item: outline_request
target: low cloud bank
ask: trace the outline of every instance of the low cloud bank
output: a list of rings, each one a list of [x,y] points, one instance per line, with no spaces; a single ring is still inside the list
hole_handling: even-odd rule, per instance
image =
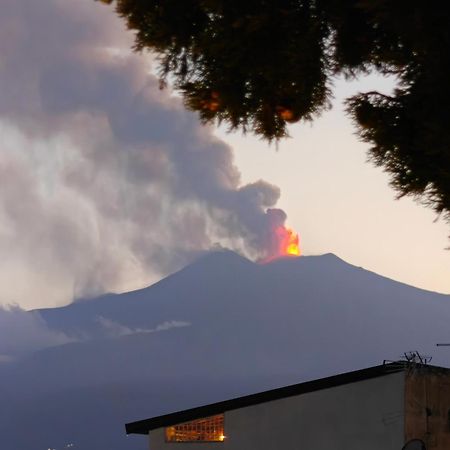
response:
[[[174,320],[166,321],[160,324],[153,328],[131,328],[110,319],[106,318],[102,316],[97,317],[97,321],[103,329],[107,336],[112,337],[118,337],[136,334],[144,334],[165,331],[176,328],[191,326],[191,323],[186,321]]]
[[[9,308],[0,308],[0,363],[6,363],[12,361],[17,357],[27,353],[45,348],[64,344],[75,341],[75,339],[64,334],[49,329],[37,312],[31,312],[25,311],[18,306],[14,306]]]

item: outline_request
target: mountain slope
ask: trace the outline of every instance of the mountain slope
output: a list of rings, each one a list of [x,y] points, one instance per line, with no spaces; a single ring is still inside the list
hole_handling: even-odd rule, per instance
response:
[[[434,353],[436,364],[450,365],[450,352],[436,351],[435,343],[449,338],[450,297],[414,288],[350,265],[331,254],[278,260],[266,265],[255,264],[231,252],[219,252],[208,255],[149,288],[118,295],[108,295],[60,308],[40,310],[39,314],[50,328],[71,335],[75,342],[37,352],[4,367],[0,374],[3,384],[11,387],[0,395],[0,403],[11,405],[7,412],[0,409],[0,435],[8,436],[9,450],[28,450],[32,448],[63,448],[69,441],[74,443],[74,449],[97,450],[104,448],[115,450],[146,448],[143,439],[122,436],[124,422],[287,384],[380,363],[383,359],[398,358],[404,351],[416,349],[424,353]],[[27,433],[20,432],[26,425]]]

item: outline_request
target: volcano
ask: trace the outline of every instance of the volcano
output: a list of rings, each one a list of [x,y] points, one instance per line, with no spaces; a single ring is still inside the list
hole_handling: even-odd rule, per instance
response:
[[[97,450],[145,449],[146,438],[124,435],[124,423],[285,385],[379,364],[385,359],[398,359],[405,351],[414,350],[434,357],[433,364],[450,366],[450,351],[435,347],[435,343],[449,340],[450,296],[422,290],[394,281],[345,262],[333,254],[281,258],[266,264],[256,264],[232,252],[221,251],[206,255],[180,271],[147,288],[123,294],[110,294],[77,302],[64,307],[36,311],[49,329],[65,334],[72,342],[32,352],[0,365],[1,390],[0,395],[0,447],[8,450],[51,449]]]

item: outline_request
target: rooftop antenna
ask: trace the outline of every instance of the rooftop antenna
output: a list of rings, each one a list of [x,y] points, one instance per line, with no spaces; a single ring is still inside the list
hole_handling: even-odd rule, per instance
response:
[[[422,355],[416,350],[417,351],[413,351],[405,352],[403,357],[406,361],[408,363],[412,363],[424,365],[428,364],[432,359],[432,358],[433,357],[429,356]]]
[[[400,368],[407,368],[411,371],[415,370],[419,366],[425,366],[432,360],[432,356],[421,355],[419,351],[415,350],[406,352],[397,360],[393,361],[389,360],[383,360],[383,366],[388,364],[388,368],[394,371]]]

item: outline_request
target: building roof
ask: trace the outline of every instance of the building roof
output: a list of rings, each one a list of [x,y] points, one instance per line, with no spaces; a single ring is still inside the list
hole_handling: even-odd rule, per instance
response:
[[[134,422],[128,423],[125,426],[127,434],[147,434],[152,430],[218,414],[228,411],[271,401],[316,391],[387,375],[403,371],[407,367],[405,362],[394,362],[359,370],[279,388],[254,394],[228,400],[168,414]]]

